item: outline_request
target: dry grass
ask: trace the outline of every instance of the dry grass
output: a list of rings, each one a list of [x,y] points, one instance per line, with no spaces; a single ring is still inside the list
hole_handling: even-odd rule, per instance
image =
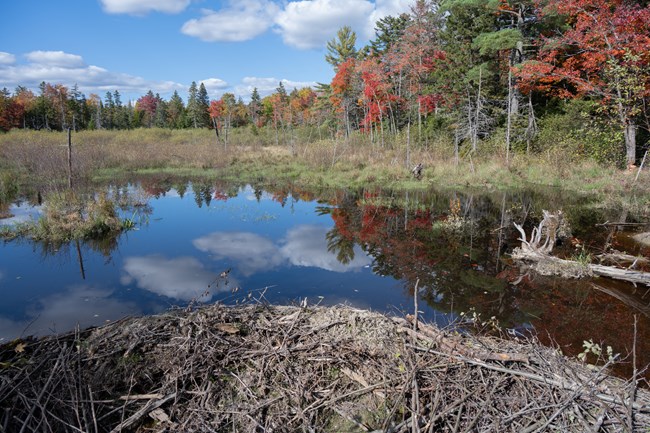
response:
[[[226,307],[215,305],[190,312],[172,312],[157,316],[125,320],[97,329],[29,341],[16,341],[0,347],[0,426],[6,431],[162,432],[167,431],[382,431],[399,432],[460,431],[543,432],[547,431],[640,432],[650,424],[650,393],[607,375],[605,367],[592,370],[532,341],[507,341],[495,338],[460,336],[415,321],[344,307],[316,308],[252,306]]]
[[[180,130],[146,129],[127,131],[83,131],[73,135],[73,169],[76,182],[81,182],[102,173],[129,173],[135,171],[161,171],[225,176],[243,181],[284,179],[288,178],[308,186],[356,186],[377,185],[401,188],[454,188],[472,186],[504,189],[519,188],[529,183],[560,187],[582,193],[609,195],[624,195],[633,188],[635,173],[607,168],[589,161],[578,162],[556,150],[533,155],[513,154],[507,164],[502,148],[487,145],[474,154],[463,154],[457,164],[453,155],[453,148],[445,137],[438,137],[420,146],[407,146],[406,136],[401,135],[384,144],[371,143],[367,135],[356,134],[346,139],[318,139],[318,134],[308,134],[304,141],[297,141],[300,134],[295,134],[293,147],[288,144],[275,145],[275,132],[268,128],[252,133],[250,129],[242,128],[232,132],[227,147],[217,143],[211,130]],[[67,141],[65,133],[15,130],[0,136],[0,154],[6,167],[37,183],[64,184],[67,177]],[[650,191],[650,175],[644,171],[634,186],[637,192]],[[409,169],[417,163],[425,164],[423,182],[414,182]]]

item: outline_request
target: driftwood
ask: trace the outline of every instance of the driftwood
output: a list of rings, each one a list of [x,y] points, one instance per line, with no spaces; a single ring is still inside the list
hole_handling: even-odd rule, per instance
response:
[[[549,255],[555,244],[558,230],[562,222],[562,213],[552,214],[544,210],[544,217],[537,227],[533,228],[529,237],[525,233],[523,227],[516,223],[514,224],[520,234],[521,246],[513,250],[512,257],[516,260],[535,263],[534,270],[544,275],[558,275],[568,278],[578,278],[592,276],[605,277],[650,286],[650,273],[614,267],[563,259]]]
[[[650,261],[646,257],[640,256],[634,256],[616,251],[611,252],[602,254],[595,256],[600,260],[601,264],[604,263],[608,263],[615,264],[620,266],[624,264],[631,264],[626,268],[632,269],[638,264],[646,264]]]
[[[420,322],[414,331],[410,319],[392,319],[376,313],[345,307],[291,307],[256,305],[233,307],[213,305],[193,311],[175,311],[156,316],[129,319],[92,330],[0,345],[0,432],[112,432],[227,431],[274,432],[309,431],[454,432],[487,431],[511,432],[536,431],[643,432],[650,423],[650,393],[642,387],[630,394],[637,381],[625,381],[607,375],[607,365],[594,370],[532,340],[516,341],[469,335],[460,336]]]

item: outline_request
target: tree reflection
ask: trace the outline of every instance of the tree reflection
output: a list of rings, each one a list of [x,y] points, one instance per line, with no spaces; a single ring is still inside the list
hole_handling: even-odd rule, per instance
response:
[[[638,316],[637,355],[639,369],[650,362],[650,340],[648,336],[648,292],[637,291],[629,285],[613,283],[623,287],[596,291],[587,280],[576,282],[553,278],[522,276],[518,267],[507,259],[507,254],[518,244],[512,221],[536,224],[542,208],[562,205],[572,222],[573,231],[601,245],[599,238],[607,235],[594,230],[594,221],[607,217],[605,213],[594,217],[594,210],[577,200],[563,203],[552,197],[522,193],[510,194],[501,193],[495,196],[452,193],[404,196],[399,206],[399,197],[362,192],[338,194],[331,202],[334,208],[320,207],[317,212],[330,215],[334,223],[327,235],[328,248],[343,264],[353,258],[353,249],[357,244],[372,257],[374,273],[402,280],[406,294],[411,297],[417,280],[421,289],[420,297],[435,310],[457,314],[473,310],[485,319],[495,316],[503,327],[514,328],[534,326],[543,341],[549,344],[558,343],[566,353],[576,355],[583,350],[582,342],[590,339],[613,347],[616,352],[630,354],[633,340],[633,315]],[[631,374],[632,368],[629,361],[616,367],[624,374]],[[558,254],[570,254],[568,242]]]

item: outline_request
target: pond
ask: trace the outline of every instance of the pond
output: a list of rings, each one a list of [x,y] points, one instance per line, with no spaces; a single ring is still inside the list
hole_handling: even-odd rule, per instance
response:
[[[127,316],[158,313],[173,307],[183,308],[218,302],[229,304],[258,302],[332,305],[342,303],[397,314],[413,313],[416,290],[420,315],[441,325],[468,320],[487,331],[498,329],[515,337],[534,331],[544,343],[557,345],[565,354],[576,355],[584,351],[583,342],[590,340],[627,358],[618,368],[620,374],[630,374],[636,322],[637,364],[650,363],[650,292],[645,288],[603,279],[568,280],[557,277],[545,277],[521,269],[507,255],[519,244],[513,222],[524,223],[528,229],[538,222],[544,209],[562,209],[569,224],[569,233],[556,253],[571,257],[594,255],[606,248],[616,248],[635,255],[648,255],[648,251],[631,241],[629,234],[598,223],[629,220],[623,209],[604,209],[589,200],[547,189],[521,191],[405,192],[370,190],[348,191],[337,190],[305,191],[289,185],[257,186],[198,181],[193,183],[146,179],[131,183],[107,187],[108,195],[120,205],[123,216],[135,221],[135,229],[112,238],[55,245],[18,239],[0,244],[0,343],[22,336],[41,335],[98,325]],[[37,218],[46,202],[38,195],[4,205],[0,225]]]

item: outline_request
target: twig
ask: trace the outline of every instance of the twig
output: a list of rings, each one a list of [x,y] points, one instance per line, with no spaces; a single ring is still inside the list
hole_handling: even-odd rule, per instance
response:
[[[57,371],[60,364],[67,349],[67,344],[65,341],[62,348],[61,348],[55,364],[51,371],[45,384],[41,390],[35,402],[32,406],[26,419],[23,423],[22,427],[19,433],[23,433],[27,427],[28,422],[30,421],[36,408],[40,406],[40,401],[43,397],[49,386],[54,376]]]
[[[151,411],[161,406],[170,400],[175,398],[177,394],[174,392],[161,399],[157,400],[149,400],[143,407],[128,418],[112,429],[110,433],[117,433],[129,427],[135,423],[141,418],[147,414]]]

